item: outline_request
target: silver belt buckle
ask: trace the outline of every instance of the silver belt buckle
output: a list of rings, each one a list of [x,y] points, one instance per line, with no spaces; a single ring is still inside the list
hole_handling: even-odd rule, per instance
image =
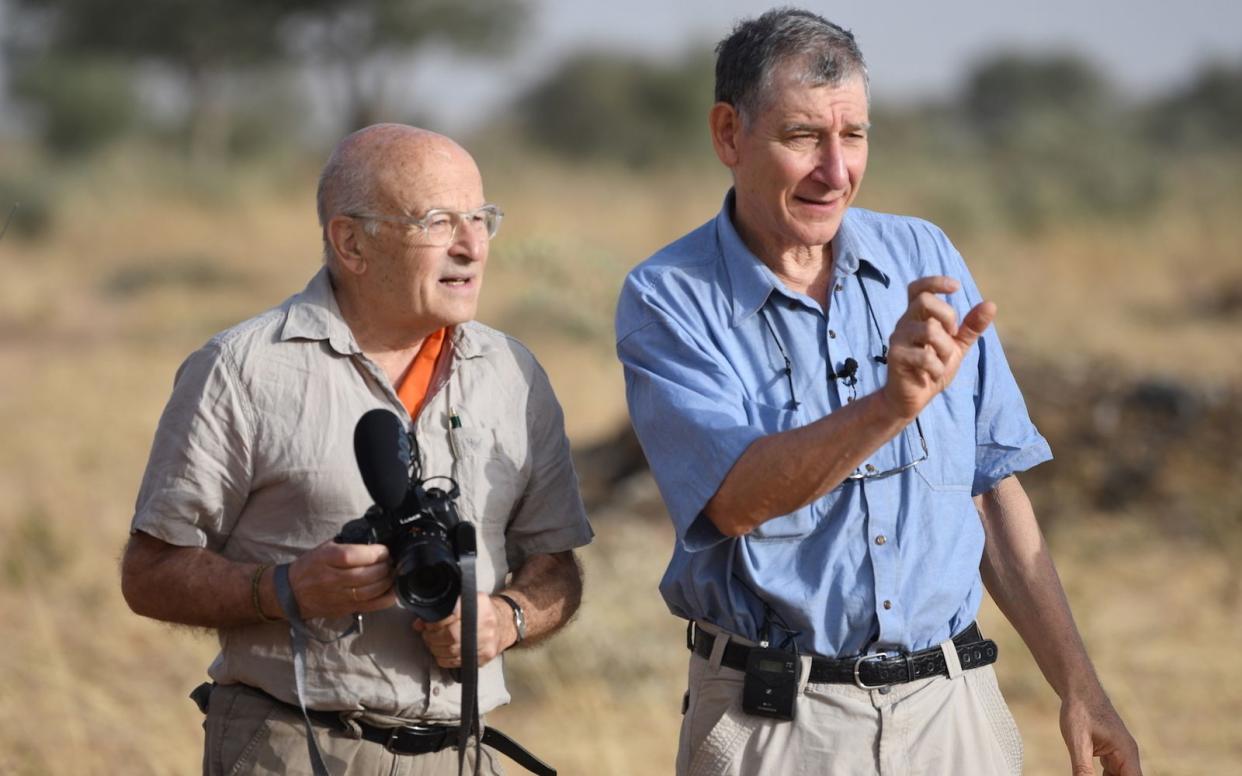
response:
[[[873,685],[869,685],[863,682],[860,675],[860,671],[862,664],[868,661],[877,661],[900,656],[901,653],[895,652],[881,652],[872,654],[860,656],[855,660],[853,670],[854,683],[859,689],[866,690],[871,690],[889,686],[893,683],[890,682]]]

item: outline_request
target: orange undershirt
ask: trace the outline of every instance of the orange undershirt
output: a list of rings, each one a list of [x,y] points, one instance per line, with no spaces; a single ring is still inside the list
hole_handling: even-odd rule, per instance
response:
[[[447,329],[443,328],[426,337],[398,389],[398,396],[412,418],[417,418],[427,395],[435,369],[436,362],[441,352]]]

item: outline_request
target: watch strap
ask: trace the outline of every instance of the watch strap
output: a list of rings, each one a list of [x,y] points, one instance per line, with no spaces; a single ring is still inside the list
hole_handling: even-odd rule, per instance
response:
[[[513,613],[515,628],[517,635],[517,643],[521,643],[526,637],[526,620],[524,611],[519,603],[511,597],[503,593],[494,594],[513,609]]]

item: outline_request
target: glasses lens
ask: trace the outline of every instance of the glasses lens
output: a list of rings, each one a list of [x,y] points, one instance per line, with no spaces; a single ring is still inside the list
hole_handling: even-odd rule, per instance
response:
[[[498,232],[503,215],[499,208],[493,205],[484,206],[480,211],[486,228],[486,233],[489,239],[494,238]]]
[[[427,213],[423,220],[426,239],[432,245],[441,246],[449,244],[453,239],[455,232],[455,221],[456,215],[448,211],[432,210]]]
[[[443,247],[452,243],[463,227],[470,234],[479,238],[490,239],[496,235],[503,214],[497,206],[486,205],[476,210],[463,213],[445,210],[433,210],[428,212],[420,222],[426,244]]]
[[[473,234],[479,237],[493,238],[497,233],[502,215],[500,209],[493,205],[486,205],[476,210],[461,216]]]

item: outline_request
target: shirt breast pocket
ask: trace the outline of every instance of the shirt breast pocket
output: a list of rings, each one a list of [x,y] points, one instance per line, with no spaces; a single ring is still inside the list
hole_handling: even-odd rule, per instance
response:
[[[816,508],[821,499],[788,514],[773,518],[761,524],[746,536],[749,541],[793,540],[807,535],[816,526],[817,516],[824,511]],[[767,435],[790,430],[805,425],[808,421],[801,409],[780,408],[744,399],[744,404],[749,424]]]
[[[975,465],[975,421],[974,382],[964,379],[965,363],[962,370],[950,386],[930,402],[918,417],[928,446],[927,460],[915,467],[915,471],[932,490],[969,493],[973,485]],[[917,437],[917,431],[913,425],[906,431]]]
[[[460,492],[462,517],[473,522],[484,530],[504,530],[522,490],[522,474],[517,462],[499,444],[494,430],[487,428],[458,428],[450,431],[455,461],[454,472]]]

